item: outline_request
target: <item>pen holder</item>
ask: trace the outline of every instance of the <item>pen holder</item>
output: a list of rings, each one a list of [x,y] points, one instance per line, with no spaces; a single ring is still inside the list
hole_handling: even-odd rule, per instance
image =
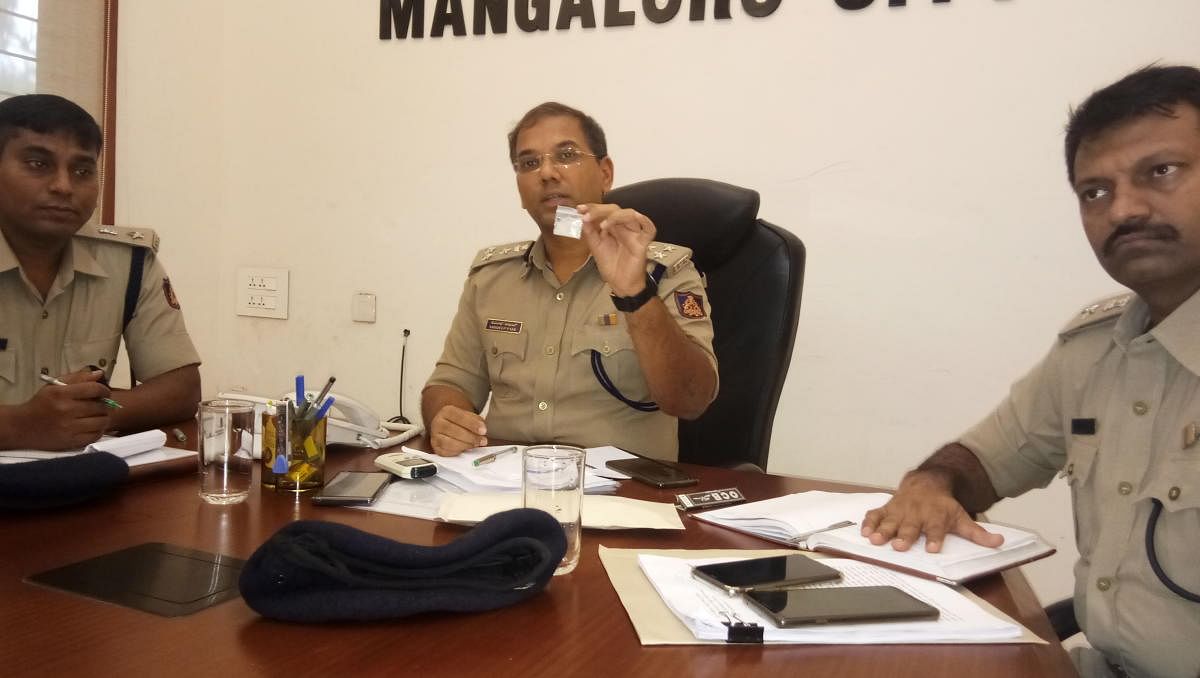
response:
[[[327,416],[315,421],[303,419],[288,421],[284,415],[263,413],[262,463],[261,483],[263,487],[272,488],[279,492],[306,492],[323,487],[326,449]]]

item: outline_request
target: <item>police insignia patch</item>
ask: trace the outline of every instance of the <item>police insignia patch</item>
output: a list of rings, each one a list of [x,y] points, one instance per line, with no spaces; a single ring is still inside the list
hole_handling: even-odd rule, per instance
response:
[[[163,278],[162,283],[163,290],[166,301],[169,306],[179,311],[181,307],[168,278]]]
[[[674,297],[678,310],[683,317],[697,319],[706,317],[702,297],[694,292],[675,292]]]

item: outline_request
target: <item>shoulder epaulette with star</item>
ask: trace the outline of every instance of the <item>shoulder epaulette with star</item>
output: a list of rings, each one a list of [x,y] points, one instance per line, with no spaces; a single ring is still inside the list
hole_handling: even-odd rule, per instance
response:
[[[1083,308],[1060,330],[1059,336],[1065,339],[1081,332],[1086,329],[1100,325],[1110,321],[1114,321],[1119,317],[1133,297],[1133,293],[1124,293],[1102,299]]]
[[[126,227],[106,225],[84,225],[75,235],[79,237],[83,237],[102,241],[149,249],[156,254],[159,247],[159,237],[153,229],[138,227]]]
[[[692,250],[684,246],[655,241],[647,245],[647,261],[652,264],[665,266],[668,276],[677,273],[691,258]]]
[[[483,248],[478,252],[471,265],[471,270],[473,271],[483,266],[523,256],[533,246],[533,241],[519,241],[517,242]]]

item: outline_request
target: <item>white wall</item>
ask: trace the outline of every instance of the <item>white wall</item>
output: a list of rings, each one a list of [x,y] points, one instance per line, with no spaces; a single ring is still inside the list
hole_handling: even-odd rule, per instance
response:
[[[770,471],[892,485],[903,471],[981,416],[1050,344],[1058,327],[1082,304],[1116,289],[1094,262],[1082,236],[1059,156],[1068,106],[1131,69],[1157,59],[1196,63],[1200,4],[1192,0],[968,0],[844,11],[831,0],[785,0],[770,18],[751,20],[735,1],[731,21],[649,23],[639,14],[635,27],[524,34],[511,24],[507,36],[378,41],[378,1],[333,3],[317,0],[122,2],[119,31],[117,221],[155,227],[204,364],[205,394],[232,388],[281,393],[298,370],[313,379],[336,373],[341,387],[387,415],[396,413],[400,330],[411,328],[404,411],[415,418],[420,387],[438,354],[468,263],[478,247],[536,235],[518,202],[506,156],[505,131],[527,108],[545,99],[559,99],[596,115],[608,132],[619,184],[662,176],[702,176],[751,187],[762,193],[761,216],[795,231],[808,246],[809,260],[798,339],[774,434]],[[1073,550],[1067,494],[1059,485],[998,507],[991,516],[1037,527],[1061,545],[1063,554],[1028,570],[1044,600],[1069,594]],[[282,321],[235,317],[234,269],[246,265],[287,267],[292,273],[290,319]],[[356,290],[379,295],[378,323],[352,324],[349,299]]]

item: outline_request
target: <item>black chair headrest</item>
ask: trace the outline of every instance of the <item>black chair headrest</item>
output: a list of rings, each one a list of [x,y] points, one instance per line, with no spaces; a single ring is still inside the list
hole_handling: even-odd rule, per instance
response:
[[[656,240],[683,245],[693,250],[693,260],[701,271],[711,271],[718,267],[750,234],[757,218],[760,198],[756,191],[712,180],[695,178],[666,178],[638,182],[609,191],[605,201],[638,210],[654,221],[658,230]],[[706,228],[675,232],[674,224],[688,225],[704,224]]]

